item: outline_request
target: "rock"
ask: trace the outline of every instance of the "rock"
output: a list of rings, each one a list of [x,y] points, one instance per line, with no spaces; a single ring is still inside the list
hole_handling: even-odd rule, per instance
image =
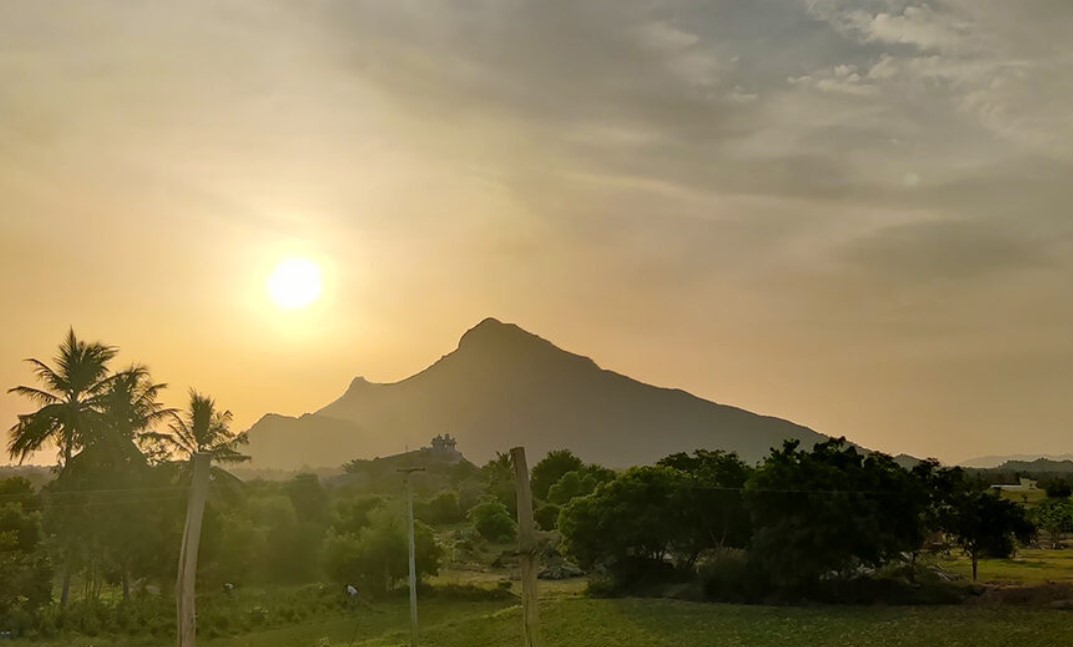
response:
[[[580,568],[568,563],[555,565],[544,568],[538,575],[538,579],[549,580],[562,580],[575,578],[584,576],[586,574]]]

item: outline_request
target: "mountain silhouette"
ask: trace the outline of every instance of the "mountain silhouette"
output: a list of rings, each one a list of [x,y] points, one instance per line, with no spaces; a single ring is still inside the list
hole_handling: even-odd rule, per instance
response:
[[[524,445],[534,461],[551,449],[568,448],[587,461],[618,467],[651,463],[671,453],[701,448],[734,451],[748,461],[757,461],[786,439],[799,439],[805,447],[828,438],[810,429],[784,420],[704,400],[681,390],[655,387],[599,367],[593,360],[562,350],[550,342],[515,325],[488,318],[462,335],[458,348],[418,374],[393,384],[378,384],[357,377],[343,395],[319,411],[295,419],[269,414],[250,429],[250,451],[255,466],[278,468],[338,465],[352,459],[392,455],[425,445],[434,435],[448,433],[457,438],[459,451],[478,464],[513,446]]]

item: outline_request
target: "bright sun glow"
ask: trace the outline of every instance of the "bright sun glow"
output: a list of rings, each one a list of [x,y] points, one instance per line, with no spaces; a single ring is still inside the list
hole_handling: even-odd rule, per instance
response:
[[[305,258],[288,258],[279,263],[267,281],[268,292],[277,306],[286,309],[299,309],[307,307],[317,301],[321,294],[322,288],[322,280],[320,268],[315,262]]]

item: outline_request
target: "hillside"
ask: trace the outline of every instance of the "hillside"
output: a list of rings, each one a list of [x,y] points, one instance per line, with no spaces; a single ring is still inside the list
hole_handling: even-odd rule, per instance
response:
[[[314,414],[295,419],[268,415],[250,430],[252,454],[258,467],[337,465],[352,459],[391,455],[427,444],[432,436],[446,432],[458,438],[458,449],[477,464],[512,446],[525,445],[533,457],[552,449],[567,447],[586,460],[617,467],[649,463],[670,453],[704,448],[734,450],[750,461],[761,459],[770,448],[791,437],[809,445],[827,438],[808,428],[783,420],[707,401],[680,390],[655,387],[599,367],[593,360],[561,350],[551,343],[512,324],[487,319],[463,335],[457,349],[418,374],[394,384],[377,384],[357,377],[342,396]]]
[[[993,468],[993,471],[1002,472],[1009,472],[1039,474],[1051,473],[1058,474],[1073,474],[1073,461],[1069,460],[1053,460],[1045,458],[1040,458],[1032,461],[1022,460],[1013,460],[1007,461],[997,467]]]
[[[1011,463],[1029,463],[1040,460],[1044,461],[1059,462],[1057,463],[1073,460],[1073,454],[1050,455],[1046,454],[1017,454],[1015,455],[1004,455],[984,456],[963,461],[959,465],[963,467],[981,469],[1005,468],[1006,464]]]
[[[297,418],[267,413],[249,431],[250,444],[242,450],[255,458],[248,466],[260,470],[299,470],[305,468],[341,468],[342,464],[355,457],[364,455],[368,444],[365,431],[353,422],[312,414],[306,414]]]

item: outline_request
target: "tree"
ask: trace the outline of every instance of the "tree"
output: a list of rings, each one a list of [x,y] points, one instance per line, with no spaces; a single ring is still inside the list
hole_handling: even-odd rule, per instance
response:
[[[465,515],[462,511],[457,493],[451,490],[445,490],[438,494],[427,503],[427,519],[430,523],[437,524],[452,524],[457,523],[465,519]]]
[[[349,498],[337,501],[334,507],[332,518],[332,526],[338,534],[357,534],[372,523],[372,515],[374,511],[382,507],[385,502],[379,497],[373,496],[371,497]]]
[[[1048,480],[1044,485],[1047,497],[1053,499],[1069,499],[1073,494],[1073,487],[1065,478],[1059,477],[1055,477]]]
[[[1073,503],[1067,498],[1047,498],[1032,510],[1030,517],[1039,530],[1047,533],[1051,548],[1061,548],[1063,539],[1066,534],[1073,531]]]
[[[216,464],[235,464],[249,461],[252,457],[240,453],[238,447],[249,443],[245,433],[237,434],[230,429],[233,414],[228,410],[220,411],[213,398],[190,389],[187,407],[181,413],[172,413],[168,433],[146,432],[138,435],[143,444],[151,447],[150,453],[155,456],[176,456],[180,462],[172,467],[177,471],[173,479],[187,483],[192,476],[192,458],[195,453],[207,453],[211,455],[212,466],[210,472],[214,489],[234,497],[242,485],[241,481]]]
[[[950,513],[946,521],[947,529],[971,558],[973,582],[978,578],[978,560],[980,556],[1007,557],[1013,553],[1016,540],[1026,542],[1030,540],[1035,528],[1027,517],[1024,508],[1013,502],[1003,499],[995,490],[978,486],[967,489],[954,497]]]
[[[138,440],[140,435],[149,431],[157,424],[173,417],[176,410],[164,406],[159,399],[161,391],[168,385],[161,383],[154,383],[149,373],[148,368],[142,365],[134,365],[112,376],[108,383],[108,387],[100,401],[102,412],[102,430],[93,436],[90,442],[111,440],[132,443]]]
[[[17,386],[8,391],[25,397],[41,407],[33,413],[19,415],[18,422],[10,429],[9,455],[22,461],[51,441],[59,447],[62,465],[66,465],[77,450],[84,446],[86,441],[101,424],[103,401],[111,385],[108,365],[118,352],[117,348],[96,342],[88,343],[77,338],[71,328],[51,366],[40,360],[32,358],[25,360],[33,366],[34,374],[43,387]]]
[[[841,439],[816,444],[811,451],[800,450],[798,441],[787,441],[781,450],[774,450],[746,484],[746,503],[753,525],[751,553],[777,584],[787,590],[804,593],[825,578],[850,576],[859,566],[876,567],[920,545],[923,536],[922,513],[926,498],[918,482],[888,456],[876,453],[865,455]]]
[[[341,584],[359,584],[364,588],[379,592],[390,591],[408,575],[408,539],[405,523],[397,516],[380,511],[374,514],[372,524],[356,534],[334,532],[329,535],[325,551],[325,570],[332,579]],[[415,525],[415,563],[418,577],[437,574],[443,554],[442,548],[437,544],[430,527],[418,521]]]
[[[578,471],[570,471],[563,475],[549,490],[545,500],[549,503],[561,506],[580,496],[585,496],[594,492],[598,484],[594,476]]]
[[[490,499],[475,506],[468,512],[468,517],[478,533],[487,540],[497,542],[504,542],[513,539],[517,531],[517,526],[509,510],[499,501]]]
[[[231,412],[218,410],[214,399],[191,388],[187,407],[180,415],[175,415],[167,433],[148,433],[143,435],[143,440],[159,443],[166,449],[175,454],[183,461],[189,461],[195,453],[209,453],[214,463],[234,464],[249,461],[250,457],[239,452],[237,448],[249,442],[246,433],[236,434],[230,428],[232,417]]]
[[[515,477],[511,455],[497,452],[496,457],[488,462],[480,470],[480,475],[485,484],[485,494],[494,498],[504,505],[511,514],[515,514],[517,509]]]
[[[149,433],[158,424],[174,416],[174,410],[166,407],[158,400],[166,384],[154,382],[146,366],[134,365],[112,376],[101,402],[102,418],[98,429],[86,441],[85,451],[99,455],[86,458],[85,469],[113,470],[112,478],[134,491],[156,483],[156,474],[150,472],[147,461],[136,444],[141,434]],[[136,503],[124,503],[117,508],[121,518],[110,520],[101,530],[105,547],[110,554],[112,575],[122,582],[124,599],[129,598],[131,580],[135,569],[154,570],[162,547],[149,537],[162,538],[157,531],[161,526],[160,507]]]
[[[48,603],[51,597],[52,571],[42,546],[43,536],[40,521],[41,500],[27,479],[15,477],[0,480],[0,626],[10,627],[13,623],[12,615],[17,612],[31,612]]]
[[[679,490],[672,504],[681,511],[683,518],[683,533],[675,541],[675,547],[687,565],[692,566],[702,551],[727,547],[745,548],[750,541],[752,530],[749,514],[745,507],[744,488],[752,472],[751,468],[739,459],[736,454],[720,451],[698,450],[691,455],[679,452],[659,461],[659,465],[675,469],[685,475],[684,487]]]
[[[569,472],[580,472],[584,467],[584,463],[568,449],[561,449],[552,451],[534,465],[531,471],[531,487],[533,496],[540,500],[547,500],[550,488]]]
[[[558,520],[561,513],[561,506],[551,503],[540,503],[534,511],[534,520],[539,528],[546,531],[551,531],[556,529],[558,525]]]
[[[144,492],[152,473],[145,458],[133,442],[92,442],[70,459],[53,482],[47,485],[49,498],[59,503],[46,506],[45,525],[56,538],[54,546],[63,565],[61,604],[67,603],[72,574],[80,570],[84,599],[98,600],[106,583],[122,583],[126,593],[132,561],[146,548],[141,539],[152,512],[160,507],[154,502]]]
[[[628,587],[652,573],[663,571],[670,550],[676,539],[682,535],[682,512],[671,503],[684,485],[684,476],[677,470],[664,466],[633,467],[597,489],[593,494],[573,499],[560,513],[559,526],[566,550],[585,568],[605,566],[619,586]]]

